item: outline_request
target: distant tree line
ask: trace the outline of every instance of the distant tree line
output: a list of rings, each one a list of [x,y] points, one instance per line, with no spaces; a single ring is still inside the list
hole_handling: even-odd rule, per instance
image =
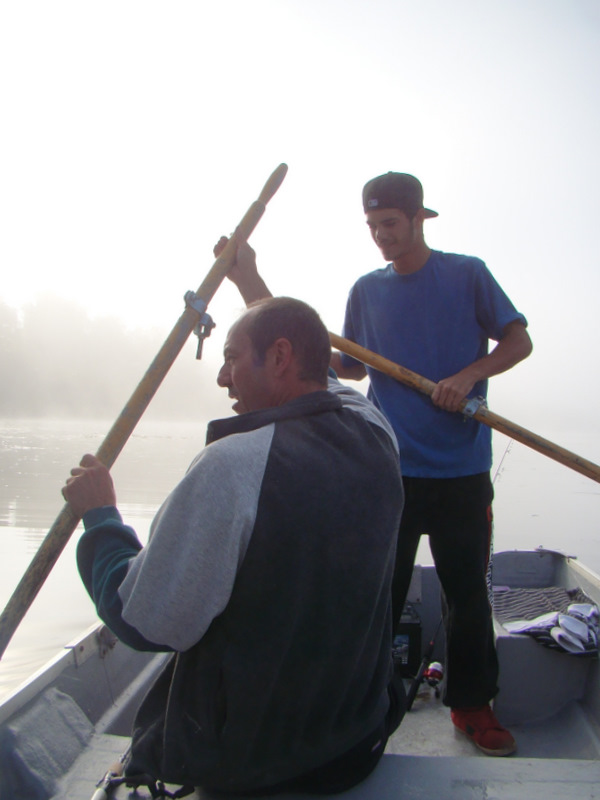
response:
[[[128,329],[120,319],[108,317],[91,319],[85,310],[72,302],[53,296],[43,296],[19,311],[0,301],[0,417],[68,417],[114,419],[128,400],[169,332],[158,329]],[[187,344],[152,402],[148,414],[167,419],[225,416],[229,413],[224,391],[216,389],[214,365],[194,361],[195,336],[194,341]]]

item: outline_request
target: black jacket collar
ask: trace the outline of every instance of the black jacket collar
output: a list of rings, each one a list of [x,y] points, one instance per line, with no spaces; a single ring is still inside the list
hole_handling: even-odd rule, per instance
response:
[[[208,424],[207,429],[206,444],[209,444],[228,435],[256,430],[274,422],[322,413],[342,408],[342,403],[339,397],[325,390],[322,390],[303,395],[281,406],[266,408],[229,418],[214,420]]]

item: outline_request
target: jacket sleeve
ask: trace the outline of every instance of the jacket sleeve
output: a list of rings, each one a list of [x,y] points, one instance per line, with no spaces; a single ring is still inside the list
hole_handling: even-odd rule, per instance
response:
[[[251,432],[229,435],[207,446],[160,508],[152,523],[147,544],[131,562],[118,590],[122,604],[122,618],[148,640],[168,644],[174,651],[185,652],[202,638],[215,618],[221,614],[229,601],[238,570],[243,562],[254,526],[261,487],[274,427],[268,425]]]
[[[109,506],[91,510],[84,515],[83,520],[85,531],[77,547],[77,564],[83,582],[95,605],[99,616],[121,641],[137,650],[154,651],[170,651],[170,647],[149,641],[132,626],[126,623],[122,617],[122,602],[117,590],[127,574],[130,563],[141,550],[142,546],[132,528],[123,524],[119,511],[115,507]]]

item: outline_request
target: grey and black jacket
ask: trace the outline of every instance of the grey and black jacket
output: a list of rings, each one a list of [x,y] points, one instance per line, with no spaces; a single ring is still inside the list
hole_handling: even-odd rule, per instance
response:
[[[123,641],[138,649],[176,651],[143,703],[135,721],[131,772],[144,771],[167,782],[192,784],[227,792],[248,791],[294,778],[345,753],[381,724],[387,710],[391,662],[391,619],[390,590],[403,496],[396,441],[384,417],[359,393],[330,380],[330,390],[305,395],[285,405],[209,423],[207,445],[158,512],[144,548],[114,508],[95,509],[84,516],[86,531],[78,546],[78,568],[101,617]]]

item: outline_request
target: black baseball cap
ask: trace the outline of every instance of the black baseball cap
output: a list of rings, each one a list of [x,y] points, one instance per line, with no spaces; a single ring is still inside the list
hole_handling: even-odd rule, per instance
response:
[[[369,181],[363,188],[363,205],[365,213],[371,210],[385,208],[395,208],[404,212],[409,218],[413,218],[417,211],[423,208],[425,218],[437,217],[439,213],[423,207],[423,189],[419,180],[410,174],[393,172],[388,172]]]

